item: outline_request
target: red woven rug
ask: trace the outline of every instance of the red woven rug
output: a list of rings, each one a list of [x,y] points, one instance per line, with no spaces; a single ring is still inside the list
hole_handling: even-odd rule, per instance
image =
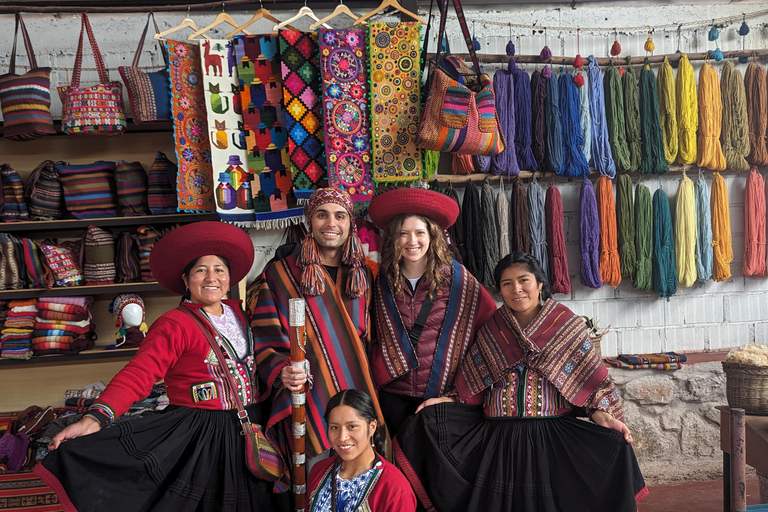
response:
[[[0,511],[27,512],[59,512],[63,510],[54,491],[46,485],[29,470],[15,474],[0,474]]]

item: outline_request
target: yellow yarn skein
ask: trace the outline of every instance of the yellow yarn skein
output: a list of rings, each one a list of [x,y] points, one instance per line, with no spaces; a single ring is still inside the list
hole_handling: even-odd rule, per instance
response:
[[[674,231],[675,235],[675,259],[679,287],[691,287],[697,279],[697,272],[695,259],[697,238],[697,222],[695,200],[695,189],[692,180],[683,172],[678,191]]]
[[[658,73],[657,80],[658,96],[660,120],[664,142],[664,148],[665,158],[668,164],[674,163],[677,157],[678,151],[678,131],[676,97],[674,74],[672,67],[666,55]]]
[[[697,132],[699,123],[696,85],[693,67],[684,52],[679,60],[676,84],[676,100],[679,141],[677,159],[677,164],[692,164],[696,162],[697,156]]]
[[[720,171],[726,169],[726,161],[721,146],[720,139],[722,124],[722,103],[720,87],[717,71],[706,61],[700,70],[699,77],[698,95],[699,105],[699,125],[697,165],[715,171]]]
[[[722,282],[731,277],[730,264],[733,258],[730,216],[728,205],[727,188],[725,181],[719,172],[715,172],[713,177],[711,199],[710,199],[712,219],[713,270],[713,281]]]

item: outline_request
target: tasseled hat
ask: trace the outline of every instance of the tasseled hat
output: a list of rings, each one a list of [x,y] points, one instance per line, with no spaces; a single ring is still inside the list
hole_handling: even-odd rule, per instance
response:
[[[322,294],[325,290],[325,281],[322,266],[322,257],[318,246],[312,234],[311,223],[312,216],[320,205],[328,203],[334,203],[344,208],[350,216],[350,231],[349,236],[343,248],[342,263],[352,268],[347,278],[346,287],[346,292],[349,297],[356,298],[361,297],[368,287],[368,282],[364,265],[365,259],[361,242],[358,236],[354,219],[353,204],[348,194],[342,190],[328,187],[319,189],[313,193],[305,207],[305,217],[310,229],[303,241],[297,265],[302,269],[300,287],[303,294],[313,296]]]
[[[145,307],[143,299],[138,295],[134,293],[125,293],[117,296],[110,305],[110,310],[115,318],[115,324],[118,329],[116,336],[116,340],[124,339],[126,335],[126,330],[123,325],[122,312],[125,307],[129,304],[136,304],[140,306],[142,311],[142,316],[141,323],[138,327],[142,333],[146,333],[148,329],[145,320]]]

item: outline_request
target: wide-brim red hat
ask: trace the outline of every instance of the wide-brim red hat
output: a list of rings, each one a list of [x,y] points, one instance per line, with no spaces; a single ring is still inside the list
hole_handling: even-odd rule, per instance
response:
[[[368,212],[374,224],[381,229],[386,228],[395,217],[402,214],[413,214],[426,217],[438,224],[443,230],[447,230],[456,220],[459,214],[459,206],[454,200],[440,193],[420,188],[404,188],[386,192],[376,197],[371,201]]]
[[[213,221],[203,221],[185,225],[174,230],[160,239],[154,246],[150,254],[150,268],[155,279],[166,289],[179,295],[184,294],[186,287],[182,278],[183,271],[189,263],[203,256],[214,255],[226,258],[230,265],[230,281],[233,285],[243,279],[250,270],[254,260],[254,248],[250,237],[240,228],[226,223]]]

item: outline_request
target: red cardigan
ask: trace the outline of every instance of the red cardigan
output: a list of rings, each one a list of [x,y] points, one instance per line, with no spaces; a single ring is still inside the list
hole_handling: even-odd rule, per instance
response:
[[[398,468],[384,459],[380,457],[376,466],[378,473],[372,489],[370,489],[366,498],[356,512],[416,512],[416,497],[407,479]],[[308,496],[307,511],[312,512],[332,512],[315,509],[315,498],[321,484],[330,473],[338,457],[331,457],[320,461],[313,466],[308,479]]]
[[[213,410],[224,410],[237,408],[225,377],[222,373],[208,342],[200,328],[183,312],[174,309],[165,313],[153,323],[134,358],[113,378],[103,393],[88,411],[99,419],[103,426],[107,426],[128,410],[133,403],[146,397],[156,382],[164,379],[170,404]],[[241,386],[243,403],[248,404],[258,401],[252,394],[253,357],[252,353],[242,362],[237,362],[236,356],[227,353],[227,348],[222,345],[222,350],[237,367],[235,378]],[[224,300],[223,302],[235,310],[247,332],[247,323],[240,306],[240,301]],[[197,312],[202,306],[184,302],[183,307],[187,307]]]

